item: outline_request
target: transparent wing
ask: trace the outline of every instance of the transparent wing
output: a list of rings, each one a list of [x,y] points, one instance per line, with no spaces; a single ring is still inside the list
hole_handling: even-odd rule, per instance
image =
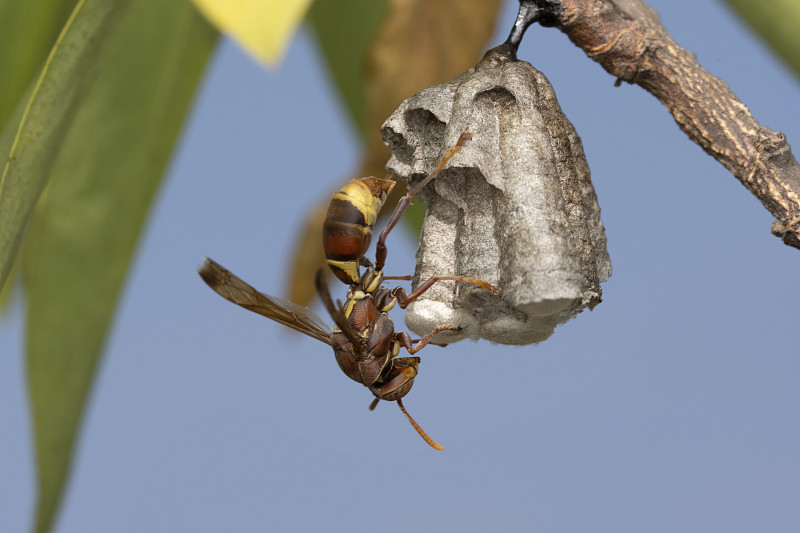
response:
[[[206,258],[198,271],[202,279],[218,294],[224,298],[240,306],[269,318],[327,344],[331,344],[331,331],[328,325],[310,309],[279,298],[262,293],[257,290],[211,259]]]
[[[329,291],[324,270],[321,268],[317,270],[316,279],[316,285],[318,293],[334,322],[341,332],[347,337],[356,353],[360,356],[364,354],[363,338],[359,339],[358,335],[354,331],[341,309],[342,307],[341,303],[335,305]]]

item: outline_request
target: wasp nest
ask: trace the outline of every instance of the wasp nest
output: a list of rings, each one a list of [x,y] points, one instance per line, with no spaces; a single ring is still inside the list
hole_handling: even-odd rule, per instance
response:
[[[424,335],[440,324],[461,325],[459,333],[440,334],[445,341],[480,337],[503,344],[532,344],[548,338],[556,327],[587,307],[592,308],[602,300],[600,283],[608,279],[612,271],[600,211],[580,139],[559,106],[552,87],[544,75],[525,62],[513,60],[494,49],[478,65],[448,83],[427,88],[402,103],[381,128],[384,140],[394,152],[386,168],[412,186],[428,175],[464,131],[473,136],[449,162],[441,174],[418,194],[428,205],[418,250],[414,286],[434,275],[466,275],[487,281],[501,288],[497,297],[469,283],[439,282],[408,307],[405,324],[417,334]]]

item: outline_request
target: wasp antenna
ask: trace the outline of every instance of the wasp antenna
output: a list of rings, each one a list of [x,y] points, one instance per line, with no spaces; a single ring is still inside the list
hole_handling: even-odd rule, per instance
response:
[[[400,409],[405,415],[408,419],[411,424],[416,430],[423,439],[428,444],[435,449],[440,451],[446,449],[434,441],[417,423],[410,415],[403,406],[402,401],[398,398],[397,403]]]
[[[378,404],[380,400],[379,398],[375,398],[372,402],[369,407],[370,412],[371,411],[375,410],[375,409]]]

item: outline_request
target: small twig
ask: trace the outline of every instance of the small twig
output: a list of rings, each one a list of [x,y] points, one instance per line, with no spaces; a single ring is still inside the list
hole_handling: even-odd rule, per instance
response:
[[[561,8],[559,0],[520,0],[520,6],[518,14],[509,36],[504,44],[504,46],[510,49],[510,55],[511,59],[516,59],[516,53],[526,30],[532,23],[537,22],[545,26],[553,26],[559,18]]]
[[[800,249],[800,168],[783,134],[760,125],[745,106],[722,80],[710,74],[697,63],[694,54],[677,45],[661,23],[656,12],[641,0],[520,0],[520,14],[507,43],[515,51],[525,29],[534,19],[544,25],[557,27],[569,37],[571,41],[621,82],[638,84],[659,99],[668,109],[682,130],[696,143],[728,169],[778,220],[772,224],[772,233],[780,237],[785,244]]]

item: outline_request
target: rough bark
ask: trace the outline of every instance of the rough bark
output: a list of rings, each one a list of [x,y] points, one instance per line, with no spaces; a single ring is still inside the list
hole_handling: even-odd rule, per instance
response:
[[[540,22],[561,29],[571,41],[621,82],[638,84],[659,99],[668,109],[681,129],[695,142],[727,168],[777,219],[772,225],[772,233],[781,238],[785,244],[800,249],[800,168],[784,135],[760,125],[747,108],[723,81],[709,73],[698,64],[693,53],[677,45],[661,23],[656,12],[641,0],[523,0],[541,10]]]

